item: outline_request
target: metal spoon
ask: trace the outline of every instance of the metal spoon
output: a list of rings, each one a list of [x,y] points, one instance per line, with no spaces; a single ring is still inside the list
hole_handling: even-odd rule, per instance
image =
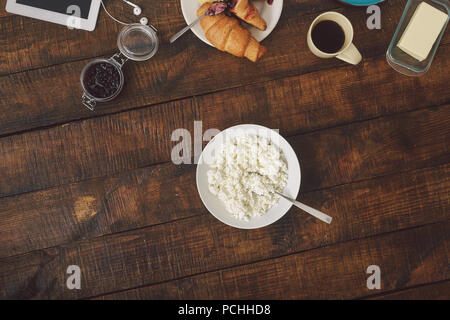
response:
[[[215,15],[223,13],[226,9],[227,8],[227,4],[223,2],[214,2],[205,12],[205,13],[195,20],[190,24],[175,34],[169,39],[170,43],[174,42],[185,33],[198,23],[201,19],[207,15]]]
[[[297,201],[288,197],[272,188],[268,189],[266,184],[263,183],[262,179],[267,179],[257,172],[249,172],[246,178],[246,181],[252,180],[249,189],[254,193],[259,196],[266,192],[274,193],[291,202],[295,206],[315,217],[324,222],[330,224],[333,218],[320,211]]]
[[[285,199],[289,201],[295,206],[299,208],[313,216],[326,223],[330,224],[333,218],[329,216],[322,212],[318,210],[308,206],[302,203],[292,199],[276,191],[273,191],[277,194]]]
[[[170,43],[172,43],[174,42],[185,33],[198,23],[203,17],[207,15],[208,12],[205,12],[205,13],[195,20],[190,24],[175,34],[169,39]]]

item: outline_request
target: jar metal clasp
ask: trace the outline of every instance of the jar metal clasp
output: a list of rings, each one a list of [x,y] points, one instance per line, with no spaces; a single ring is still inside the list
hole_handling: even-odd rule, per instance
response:
[[[121,53],[115,53],[111,58],[111,60],[118,64],[119,67],[122,68],[124,64],[128,61],[128,58],[126,57]]]

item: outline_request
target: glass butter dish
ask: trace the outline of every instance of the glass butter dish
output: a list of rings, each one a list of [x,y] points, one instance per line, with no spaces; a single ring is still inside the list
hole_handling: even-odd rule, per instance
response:
[[[450,2],[447,0],[409,0],[406,6],[400,21],[387,51],[386,58],[389,65],[398,72],[408,76],[420,76],[426,73],[429,69],[431,65],[438,47],[445,32],[449,21],[450,11]],[[417,9],[423,2],[439,10],[448,16],[443,27],[432,47],[429,53],[423,61],[420,61],[399,48],[398,45],[401,39],[412,19]]]

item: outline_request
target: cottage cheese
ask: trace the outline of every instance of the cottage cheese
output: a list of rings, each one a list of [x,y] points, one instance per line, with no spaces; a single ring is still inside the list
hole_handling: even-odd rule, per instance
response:
[[[267,138],[255,135],[245,134],[226,141],[219,150],[208,172],[209,190],[225,204],[227,210],[237,219],[247,221],[254,217],[262,215],[279,201],[279,196],[272,191],[282,192],[287,183],[287,165],[282,151]]]

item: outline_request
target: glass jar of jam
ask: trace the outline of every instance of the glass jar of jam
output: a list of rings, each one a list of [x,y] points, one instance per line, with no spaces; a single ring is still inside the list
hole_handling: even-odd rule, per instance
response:
[[[136,61],[144,61],[149,59],[155,55],[159,46],[159,40],[157,36],[157,31],[154,27],[140,24],[130,24],[123,29],[120,33],[117,42],[120,52],[108,59],[104,58],[94,60],[88,63],[82,70],[80,79],[83,92],[82,103],[93,112],[97,103],[109,101],[118,96],[122,89],[124,84],[124,77],[122,67],[128,59]]]

